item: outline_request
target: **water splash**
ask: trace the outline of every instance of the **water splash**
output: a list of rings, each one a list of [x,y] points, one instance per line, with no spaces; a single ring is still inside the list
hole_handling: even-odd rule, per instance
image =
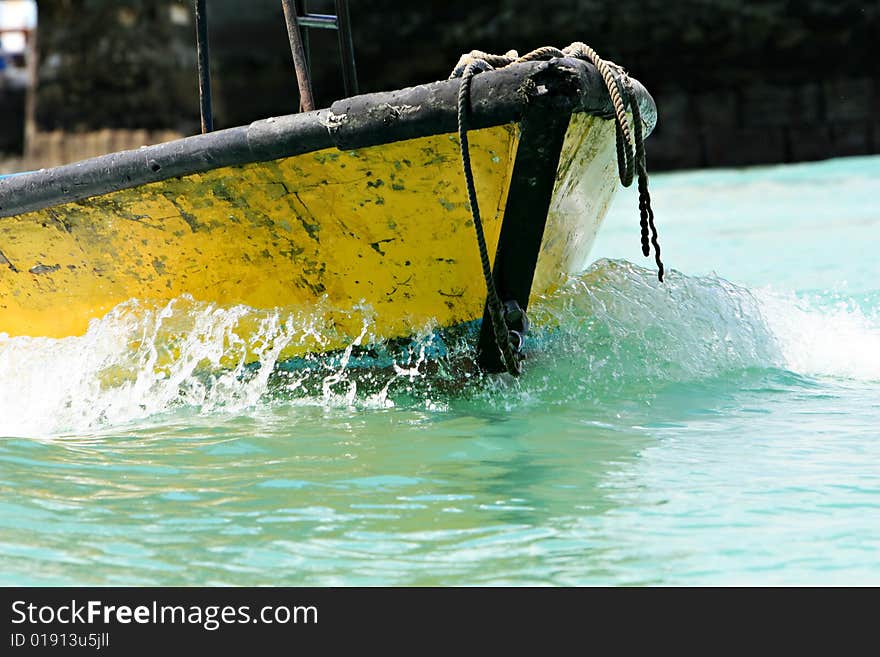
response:
[[[233,411],[255,404],[265,391],[270,373],[282,349],[292,342],[321,342],[320,328],[313,318],[284,317],[278,312],[258,312],[242,306],[223,309],[182,297],[163,306],[152,307],[132,301],[120,305],[103,318],[92,322],[85,336],[59,339],[0,336],[0,435],[36,435],[85,430],[108,424],[119,424],[182,406],[195,406],[207,412],[221,408]],[[259,367],[248,365],[255,359]]]
[[[688,381],[718,376],[728,371],[782,365],[779,347],[763,316],[759,302],[746,290],[717,277],[690,277],[675,271],[669,272],[669,280],[660,284],[653,272],[625,261],[600,260],[581,276],[573,279],[554,295],[537,301],[532,310],[536,323],[544,327],[538,335],[538,346],[548,347],[554,366],[564,359],[576,362],[584,382],[595,388],[610,389],[622,384]]]
[[[453,400],[471,395],[509,397],[517,402],[550,389],[555,398],[604,400],[647,393],[665,385],[709,379],[748,369],[786,369],[801,375],[880,380],[880,330],[876,316],[851,304],[831,306],[766,291],[754,293],[716,277],[691,277],[672,270],[665,284],[659,284],[652,272],[627,262],[602,260],[546,298],[534,299],[530,311],[534,331],[527,342],[527,362],[523,379],[479,375],[472,367],[475,326],[441,333],[426,325],[413,340],[374,345],[370,309],[355,309],[363,319],[362,331],[347,348],[332,354],[279,363],[281,352],[291,345],[328,345],[333,326],[321,311],[301,314],[254,310],[243,306],[220,308],[183,297],[158,308],[129,301],[91,325],[85,336],[63,339],[0,336],[0,435],[55,435],[113,426],[181,408],[204,414],[233,413],[273,402],[373,409],[410,405],[441,411]]]
[[[767,289],[756,293],[768,325],[776,337],[787,369],[806,376],[829,377],[866,382],[880,382],[880,313],[877,306],[864,308],[852,300],[825,299],[823,295],[796,296]]]

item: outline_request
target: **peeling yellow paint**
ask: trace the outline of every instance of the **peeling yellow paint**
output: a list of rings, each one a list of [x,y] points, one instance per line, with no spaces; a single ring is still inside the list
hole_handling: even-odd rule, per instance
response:
[[[291,309],[372,307],[376,337],[399,337],[427,324],[452,325],[480,317],[485,293],[461,169],[457,136],[438,135],[350,151],[325,150],[274,161],[226,168],[166,180],[0,220],[0,331],[12,335],[63,337],[84,334],[89,322],[130,298],[156,303],[189,294],[196,300],[227,306],[242,304],[259,309]],[[472,132],[471,156],[490,254],[495,252],[518,142],[518,125],[507,125]],[[586,217],[576,208],[559,205],[548,226],[554,233],[575,230],[585,222],[597,226],[602,217]],[[325,349],[342,347],[361,331],[361,319],[338,311],[332,317],[335,339]],[[557,271],[577,260],[569,251],[549,248],[541,268]],[[570,129],[584,133],[599,119],[584,119]],[[282,357],[298,356],[310,349],[306,344],[290,348]],[[566,138],[567,148],[583,148],[583,137]],[[613,125],[609,135],[613,154]]]
[[[160,302],[189,293],[194,299],[225,305],[243,304],[256,308],[309,308],[320,303],[342,309],[363,303],[372,306],[381,336],[398,336],[432,320],[444,325],[470,320],[480,312],[484,292],[460,165],[457,137],[440,135],[351,151],[326,150],[270,162],[230,167],[168,180],[0,220],[0,250],[9,264],[0,266],[0,332],[16,335],[59,337],[84,334],[89,322],[130,298]],[[515,125],[477,131],[471,136],[474,170],[491,250],[496,245],[519,134]],[[358,335],[360,320],[338,316],[338,335]]]

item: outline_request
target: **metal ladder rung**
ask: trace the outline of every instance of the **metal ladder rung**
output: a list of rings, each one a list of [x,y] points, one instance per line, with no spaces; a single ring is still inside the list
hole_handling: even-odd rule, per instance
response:
[[[336,15],[308,13],[306,0],[302,0],[302,16],[297,7],[297,0],[282,0],[282,4],[300,91],[301,105],[306,109],[314,109],[308,60],[308,32],[300,34],[300,27],[337,30],[344,88],[346,96],[358,94],[358,87],[348,5],[348,0],[335,0]],[[194,10],[196,22],[196,38],[197,42],[201,124],[203,133],[211,132],[213,128],[213,118],[207,21],[207,0],[194,0]]]
[[[338,16],[334,15],[307,13],[297,17],[298,24],[302,27],[324,29],[339,30]]]
[[[309,98],[312,102],[306,104],[307,108],[313,103],[310,74],[311,62],[308,29],[328,29],[337,30],[344,91],[346,96],[359,94],[354,54],[348,0],[335,0],[336,14],[323,14],[308,12],[308,0],[281,0],[284,7],[291,47],[299,85],[301,90],[307,88]],[[306,28],[300,36],[299,28]],[[296,62],[304,60],[304,66]]]

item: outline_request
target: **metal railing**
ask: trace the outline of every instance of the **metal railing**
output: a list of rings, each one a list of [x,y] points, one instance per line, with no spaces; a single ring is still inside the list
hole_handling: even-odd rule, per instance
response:
[[[309,13],[307,0],[281,0],[300,94],[300,109],[307,112],[316,108],[311,83],[310,51],[308,33],[309,29],[328,29],[337,31],[345,96],[358,94],[358,88],[348,0],[335,0],[335,14]],[[208,22],[206,0],[195,0],[195,10],[199,79],[200,109],[202,133],[213,131],[213,118],[209,51],[207,26]]]

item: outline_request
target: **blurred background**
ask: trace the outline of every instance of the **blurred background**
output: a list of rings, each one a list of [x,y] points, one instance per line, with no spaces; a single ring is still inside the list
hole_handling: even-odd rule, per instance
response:
[[[499,53],[515,48],[522,53],[542,45],[564,46],[577,39],[592,45],[603,57],[621,63],[654,94],[661,119],[648,145],[651,170],[800,161],[878,152],[880,148],[880,59],[872,49],[880,37],[880,3],[845,0],[684,0],[501,0],[493,2],[450,0],[441,3],[352,0],[350,10],[360,92],[394,89],[446,77],[460,54],[475,48]],[[177,0],[0,0],[0,173],[57,164],[198,132],[199,119],[193,1]],[[216,128],[231,127],[269,116],[297,112],[299,100],[280,0],[207,0]],[[314,88],[319,108],[343,96],[336,33],[324,30],[309,31]],[[334,2],[311,1],[308,11],[333,14]]]

